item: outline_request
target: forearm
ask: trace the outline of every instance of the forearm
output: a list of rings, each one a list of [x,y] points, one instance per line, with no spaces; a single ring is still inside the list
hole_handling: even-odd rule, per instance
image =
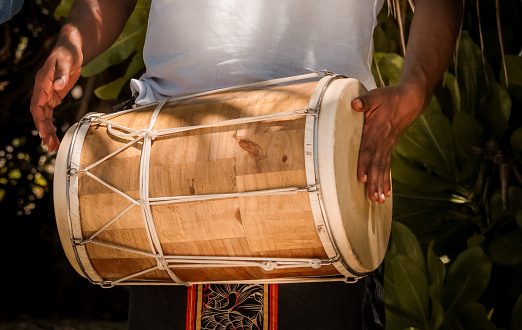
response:
[[[123,29],[136,4],[137,0],[76,0],[73,5],[69,13],[66,23],[62,29],[57,43],[57,47],[63,46],[72,48],[76,50],[77,55],[81,57],[83,66],[88,63],[109,48],[115,41]]]
[[[461,0],[417,0],[413,20],[411,26],[400,83],[404,85],[413,87],[426,106],[435,88],[446,68],[453,52],[461,23],[463,9]]]

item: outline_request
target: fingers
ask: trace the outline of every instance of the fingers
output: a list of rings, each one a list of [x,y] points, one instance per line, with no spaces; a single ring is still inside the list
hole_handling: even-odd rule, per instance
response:
[[[363,130],[363,134],[359,154],[357,177],[359,181],[366,184],[369,199],[373,202],[384,203],[391,195],[390,170],[391,154],[393,150],[395,139],[390,136],[393,130],[393,126],[388,117],[386,106],[383,105],[387,99],[387,95],[381,90],[374,90],[353,100],[352,101],[352,108],[356,111],[364,111],[366,120]]]
[[[54,73],[54,77],[53,86],[56,91],[60,91],[64,89],[67,85],[68,81],[68,77],[70,76],[70,71],[71,65],[70,61],[64,60],[60,61],[56,61],[56,68]]]
[[[376,135],[369,133],[364,134],[359,153],[358,170],[357,175],[359,181],[366,184],[369,199],[373,202],[385,203],[386,198],[391,197],[390,169],[391,155],[393,147],[382,143],[380,145],[375,138]]]
[[[54,51],[37,74],[35,80],[35,84],[32,98],[30,108],[36,128],[39,131],[42,142],[50,151],[56,150],[59,146],[59,142],[53,122],[53,109],[60,103],[79,77],[80,65],[77,65],[73,73],[73,64],[70,55],[62,48]]]

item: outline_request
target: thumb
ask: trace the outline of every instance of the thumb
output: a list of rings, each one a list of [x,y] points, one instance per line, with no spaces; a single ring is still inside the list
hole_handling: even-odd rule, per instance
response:
[[[63,90],[66,86],[67,85],[70,73],[70,64],[68,63],[64,63],[64,61],[57,61],[55,70],[54,77],[53,85],[55,90],[59,91]]]
[[[358,96],[358,97],[352,100],[351,105],[354,110],[360,112],[365,112],[378,107],[380,104],[379,89],[378,89],[370,91],[366,94]]]

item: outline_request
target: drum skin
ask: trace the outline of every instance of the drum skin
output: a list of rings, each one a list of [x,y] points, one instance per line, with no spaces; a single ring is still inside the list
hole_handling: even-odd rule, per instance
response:
[[[323,204],[335,245],[350,271],[339,270],[339,266],[327,265],[316,269],[308,267],[267,270],[254,266],[206,267],[178,266],[171,268],[179,278],[190,283],[258,281],[292,278],[324,278],[363,274],[376,269],[384,258],[391,226],[391,198],[382,205],[368,201],[364,185],[356,179],[357,159],[364,115],[351,110],[350,101],[366,89],[354,79],[337,79],[327,88],[323,98],[317,132],[317,159]],[[182,196],[236,193],[290,187],[306,188],[305,145],[306,117],[297,117],[214,128],[205,128],[159,137],[152,142],[149,167],[149,197]],[[308,192],[302,191],[294,194],[238,197],[150,206],[163,253],[167,255],[329,259],[318,233],[325,228],[318,228],[313,216]],[[71,145],[72,127],[62,142],[57,158],[55,180],[55,203],[57,223],[63,247],[73,267],[81,274],[95,280],[112,281],[154,267],[157,263],[155,258],[127,251],[89,243],[82,246],[89,259],[79,257],[71,241],[71,226],[81,228],[82,238],[88,238],[132,204],[128,200],[84,173],[77,175],[77,205],[72,205],[69,200],[71,186],[67,174],[69,149]],[[200,125],[231,119],[263,115],[291,110],[307,109],[317,81],[298,84],[269,87],[255,90],[226,93],[167,103],[157,117],[153,130]],[[135,200],[139,200],[141,150],[144,143],[139,141],[88,171]],[[95,240],[151,253],[151,245],[141,208],[136,205],[96,236]],[[133,139],[116,137],[108,132],[106,123],[92,124],[84,136],[78,168],[85,168],[126,144]],[[122,114],[110,119],[114,123],[137,130],[148,128],[155,105]],[[166,271],[158,269],[133,278],[133,281],[160,283],[173,281]],[[78,207],[79,220],[69,215],[70,207]]]

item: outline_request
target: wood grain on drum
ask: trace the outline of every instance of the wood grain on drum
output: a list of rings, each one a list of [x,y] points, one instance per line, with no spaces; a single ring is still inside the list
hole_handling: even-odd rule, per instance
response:
[[[304,140],[305,118],[299,118],[237,125],[219,128],[204,128],[157,138],[152,144],[150,159],[149,197],[181,196],[232,193],[287,187],[305,188]],[[328,259],[317,233],[310,209],[310,202],[306,191],[289,195],[236,197],[207,201],[198,201],[150,206],[164,254],[171,255],[226,256],[306,258]],[[158,116],[154,129],[194,126],[225,120],[307,108],[316,82],[272,87],[258,90],[227,93],[167,104]],[[88,237],[130,205],[129,201],[84,174],[80,174],[79,185],[81,224],[84,237]],[[281,269],[268,272],[258,267],[198,268],[186,266],[172,269],[184,281],[232,281],[298,276],[326,276],[339,274],[333,266],[324,266],[319,269],[305,268]],[[142,141],[91,169],[91,173],[135,199],[139,199],[139,176]],[[95,270],[105,279],[112,280],[138,272],[156,265],[155,259],[129,252],[87,243],[86,248]],[[149,252],[151,249],[140,207],[135,206],[100,234],[96,239]],[[130,141],[109,135],[105,124],[91,126],[85,140],[79,168],[84,168]],[[134,129],[148,128],[154,106],[140,111],[130,112],[112,119],[116,123]],[[147,281],[172,281],[165,271],[153,271],[136,279]]]

